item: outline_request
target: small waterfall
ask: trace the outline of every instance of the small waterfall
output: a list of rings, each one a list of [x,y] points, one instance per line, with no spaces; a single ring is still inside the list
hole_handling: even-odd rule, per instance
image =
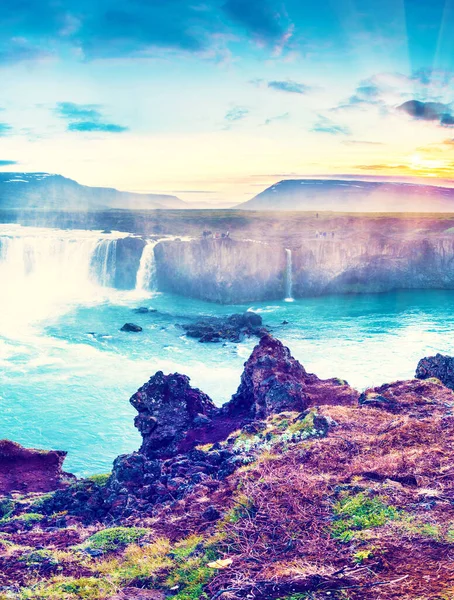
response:
[[[285,249],[286,257],[286,264],[285,287],[285,301],[289,302],[293,302],[293,280],[292,257],[292,249]]]
[[[100,285],[103,287],[113,287],[114,285],[116,270],[116,261],[117,239],[105,239],[98,242],[91,261],[91,271],[93,279]]]
[[[136,278],[136,291],[149,291],[155,289],[156,283],[156,269],[154,249],[158,241],[154,241],[148,240],[143,250],[140,261],[139,267]]]

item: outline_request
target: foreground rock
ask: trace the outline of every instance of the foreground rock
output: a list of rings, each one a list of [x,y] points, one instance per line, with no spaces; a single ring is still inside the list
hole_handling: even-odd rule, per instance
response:
[[[158,373],[130,399],[139,412],[136,422],[144,441],[139,451],[117,458],[111,477],[92,476],[52,495],[20,494],[4,499],[0,505],[0,587],[12,600],[56,598],[104,600],[218,598],[268,600],[302,597],[365,600],[384,600],[449,599],[453,591],[452,552],[454,545],[454,392],[436,379],[400,381],[368,389],[361,396],[340,379],[322,380],[306,371],[279,341],[264,335],[246,363],[242,381],[232,401],[219,409],[183,375]]]
[[[443,384],[451,389],[454,389],[454,357],[438,354],[434,356],[422,358],[419,362],[416,371],[416,377],[419,379],[426,379],[434,377],[440,380]]]
[[[216,414],[218,410],[208,396],[196,388],[190,386],[188,376],[177,374],[165,376],[160,370],[143,386],[131,397],[130,402],[139,413],[134,422],[142,435],[143,443],[140,452],[148,457],[159,458],[169,457],[176,454],[180,445],[193,431],[207,425]]]
[[[198,339],[201,343],[214,342],[219,342],[223,340],[234,342],[240,342],[246,337],[256,336],[259,337],[268,331],[264,328],[261,316],[253,312],[246,312],[242,314],[233,314],[226,318],[218,317],[204,317],[195,323],[181,326],[186,331],[186,336]]]
[[[48,451],[25,448],[13,442],[6,440],[0,440],[0,495],[16,491],[21,492],[47,492],[66,487],[70,482],[75,480],[74,476],[62,471],[62,465],[67,453],[62,451]]]
[[[339,404],[356,402],[357,392],[348,386],[344,381],[338,379],[320,380],[315,374],[309,374],[299,362],[291,356],[290,350],[278,340],[269,335],[264,335],[246,363],[241,379],[240,386],[230,402],[223,407],[224,413],[230,416],[242,416],[253,419],[261,419],[270,415],[286,411],[302,411],[314,404]]]

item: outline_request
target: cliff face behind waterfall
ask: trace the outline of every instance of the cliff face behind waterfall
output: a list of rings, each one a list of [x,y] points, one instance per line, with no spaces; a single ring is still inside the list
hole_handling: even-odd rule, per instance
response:
[[[207,239],[187,241],[165,241],[158,243],[155,249],[158,289],[222,303],[233,303],[280,297],[284,286],[286,258],[284,249],[277,246],[269,246],[255,241],[237,241],[228,239]]]
[[[454,289],[454,238],[437,236],[406,239],[387,239],[383,236],[372,235],[359,238],[306,240],[292,250],[291,289],[290,287],[285,248],[276,245],[237,240],[217,240],[167,241],[159,243],[155,248],[158,285],[158,289],[212,301],[227,303],[285,298],[290,288],[295,298],[330,293],[351,293],[382,292],[398,289]]]

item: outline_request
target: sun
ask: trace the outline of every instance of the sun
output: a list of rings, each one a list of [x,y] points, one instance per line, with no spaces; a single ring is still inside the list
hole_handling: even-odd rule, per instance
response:
[[[446,161],[443,160],[429,159],[423,157],[419,154],[413,154],[410,158],[409,156],[408,165],[409,169],[417,172],[422,173],[426,176],[432,177],[436,177],[440,175],[440,171],[446,170]]]

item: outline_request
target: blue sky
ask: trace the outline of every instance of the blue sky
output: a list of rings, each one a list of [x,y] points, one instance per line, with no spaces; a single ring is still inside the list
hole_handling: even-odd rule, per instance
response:
[[[411,0],[304,2],[297,0],[158,0],[108,1],[4,0],[1,5],[0,34],[0,169],[6,170],[58,172],[90,185],[106,185],[135,191],[176,193],[185,200],[235,202],[245,200],[278,179],[300,176],[350,174],[395,178],[451,179],[454,167],[454,0]]]

